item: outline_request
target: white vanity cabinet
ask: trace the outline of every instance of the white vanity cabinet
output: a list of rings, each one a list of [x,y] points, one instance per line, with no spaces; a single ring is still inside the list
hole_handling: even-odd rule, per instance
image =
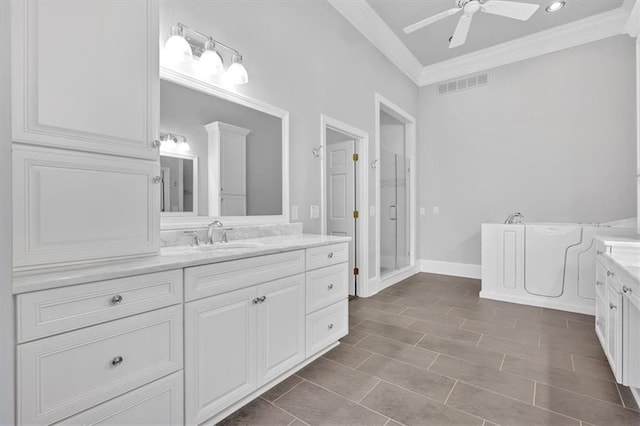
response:
[[[617,381],[622,383],[622,357],[623,353],[622,348],[622,334],[623,328],[622,313],[623,309],[622,302],[622,295],[618,293],[616,281],[610,280],[610,282],[607,287],[607,305],[608,309],[607,322],[607,333],[605,353]]]
[[[83,1],[53,0],[18,0],[11,3],[12,98],[14,269],[25,270],[135,256],[151,255],[159,252],[160,200],[157,137],[159,114],[159,29],[158,2],[152,0],[130,1],[91,0]]]
[[[158,3],[152,0],[129,1],[89,0],[85,1],[41,0],[21,0],[12,2],[12,121],[13,141],[37,145],[157,160],[159,150],[153,146],[158,126],[159,68],[158,62],[159,40]]]
[[[185,309],[185,342],[186,370],[185,380],[186,424],[199,424],[301,362],[304,358],[304,275],[297,275],[187,303]]]

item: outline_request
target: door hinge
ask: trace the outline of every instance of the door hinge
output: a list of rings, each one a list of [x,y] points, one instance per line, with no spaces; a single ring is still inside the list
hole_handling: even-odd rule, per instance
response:
[[[356,220],[359,216],[359,214],[358,210],[354,210],[353,213],[354,220],[355,218]]]
[[[353,270],[353,274],[355,275],[359,275],[359,268],[355,267]]]
[[[356,162],[359,160],[359,157],[357,153],[354,153],[353,156],[353,161]]]

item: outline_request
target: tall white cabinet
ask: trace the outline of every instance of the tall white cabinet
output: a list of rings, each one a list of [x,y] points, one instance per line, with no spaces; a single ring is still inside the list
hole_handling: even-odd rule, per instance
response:
[[[104,0],[76,1],[59,1],[27,0],[12,2],[12,110],[14,205],[14,267],[18,270],[128,256],[153,254],[159,250],[159,229],[158,150],[156,146],[158,122],[159,73],[158,64],[158,5],[155,1],[118,2]]]

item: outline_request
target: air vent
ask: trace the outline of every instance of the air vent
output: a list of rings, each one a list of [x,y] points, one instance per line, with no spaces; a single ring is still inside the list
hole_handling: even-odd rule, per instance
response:
[[[488,84],[488,74],[484,73],[467,77],[457,80],[444,83],[438,85],[438,93],[441,95],[462,90],[464,90]]]

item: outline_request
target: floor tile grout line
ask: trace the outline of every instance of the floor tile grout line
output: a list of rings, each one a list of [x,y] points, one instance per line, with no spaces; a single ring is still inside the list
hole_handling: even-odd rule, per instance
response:
[[[504,364],[504,363],[506,359],[507,354],[505,353],[503,354],[503,358],[502,360],[499,368],[498,371],[502,372]]]
[[[475,346],[477,348],[479,348],[479,346],[481,342],[485,335],[486,334],[482,334],[479,339]]]
[[[375,355],[375,352],[371,352],[369,356],[355,367],[353,367],[353,370],[356,370],[363,365],[372,357]]]
[[[454,390],[456,385],[457,385],[458,381],[456,380],[453,385],[446,398],[444,402],[442,403],[445,405],[447,405],[447,403],[450,397]]]
[[[615,386],[622,405],[625,408],[627,408],[619,388],[618,383],[616,383]]]
[[[571,352],[569,355],[570,356],[572,371],[575,372],[576,372],[574,360],[573,355]]]
[[[363,400],[374,390],[381,381],[378,377],[378,380],[362,397],[356,403],[360,405]]]
[[[536,406],[535,405],[536,396],[537,388],[537,381],[534,381],[533,398],[532,405]]]
[[[440,355],[440,353],[437,353],[436,357],[431,361],[429,365],[426,369],[428,371],[430,371],[430,369],[436,361]]]
[[[293,390],[301,384],[304,380],[304,379],[299,376],[296,376],[301,378],[300,382],[299,382],[291,388],[285,392],[283,393],[273,400],[268,402],[274,403],[285,395],[292,391]],[[294,374],[295,376],[295,373]]]
[[[272,402],[260,397],[258,397],[258,398],[263,400],[272,406],[293,417],[293,419],[289,424],[289,425],[293,423],[297,420],[303,421],[302,420],[293,414],[289,412],[285,409],[279,406],[278,406]],[[295,385],[294,388],[299,384],[301,383],[301,382]],[[303,423],[308,424],[308,423],[304,422],[304,420]]]

